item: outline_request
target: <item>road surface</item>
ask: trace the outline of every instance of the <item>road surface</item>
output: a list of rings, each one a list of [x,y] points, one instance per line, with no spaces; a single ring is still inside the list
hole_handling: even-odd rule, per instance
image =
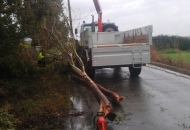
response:
[[[146,65],[148,66],[143,67],[142,71],[139,77],[135,78],[131,78],[129,73],[128,68],[114,69],[104,69],[96,70],[95,82],[100,84],[107,88],[112,90],[125,97],[125,98],[119,105],[115,106],[113,111],[117,114],[116,120],[112,122],[108,121],[107,125],[109,130],[186,130],[190,130],[190,76],[188,76],[165,69],[151,65]],[[75,113],[76,115],[69,118],[65,129],[72,130],[95,130],[93,123],[93,119],[95,115],[99,108],[99,106],[93,95],[87,90],[83,87],[81,85],[79,89],[78,87],[71,98],[73,109],[70,113]],[[81,94],[76,94],[79,90]]]

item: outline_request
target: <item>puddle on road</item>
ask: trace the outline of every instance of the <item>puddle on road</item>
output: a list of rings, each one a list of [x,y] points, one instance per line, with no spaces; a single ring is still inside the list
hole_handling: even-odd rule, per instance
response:
[[[81,112],[83,111],[83,103],[81,98],[75,97],[71,97],[70,100],[72,104],[72,109],[75,109]]]
[[[70,108],[71,107],[69,112],[69,116],[66,122],[65,127],[66,130],[93,130],[92,122],[91,118],[92,118],[91,110],[88,107],[88,106],[85,95],[85,90],[81,87],[77,87],[79,88],[73,88],[72,93],[70,99],[71,104]]]

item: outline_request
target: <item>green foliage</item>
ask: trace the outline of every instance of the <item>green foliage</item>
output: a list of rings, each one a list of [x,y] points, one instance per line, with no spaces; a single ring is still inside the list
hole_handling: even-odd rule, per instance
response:
[[[35,61],[37,61],[37,57],[35,51],[30,49],[20,48],[20,50],[19,51],[17,47],[16,49],[13,49],[11,53],[7,53],[7,54],[0,58],[0,67],[1,73],[0,78],[21,78],[25,77],[26,78],[28,76],[32,76],[32,74],[36,71],[37,65],[36,67]]]
[[[42,39],[43,37],[41,33],[38,31],[40,30],[42,26],[47,28],[51,30],[55,22],[57,25],[59,22],[59,28],[64,29],[66,26],[66,24],[63,17],[62,18],[63,11],[62,0],[42,0],[38,1],[30,0],[25,0],[21,11],[19,11],[18,15],[20,16],[18,17],[19,21],[18,22],[20,23],[22,32],[25,36],[32,38],[32,45],[34,46],[38,45],[42,45],[47,42]],[[66,37],[68,33],[65,30],[65,32]]]
[[[153,44],[155,45],[156,49],[160,50],[165,49],[173,48],[174,49],[184,50],[185,51],[190,49],[190,37],[174,36],[162,35],[157,36],[153,37]]]
[[[53,128],[58,124],[55,120],[57,120],[62,117],[68,112],[69,106],[69,83],[66,82],[66,78],[62,75],[57,73],[58,70],[64,70],[64,74],[68,68],[61,68],[62,64],[56,62],[51,66],[46,67],[48,68],[39,68],[36,66],[37,56],[36,52],[32,48],[23,46],[23,39],[27,37],[32,38],[32,45],[42,45],[46,46],[48,43],[48,39],[44,39],[43,35],[40,31],[41,26],[45,27],[51,30],[55,22],[55,28],[59,28],[64,34],[62,38],[66,41],[67,40],[68,32],[66,24],[66,20],[63,16],[63,9],[62,0],[5,0],[0,2],[0,31],[1,29],[0,38],[0,95],[0,108],[4,103],[9,102],[12,106],[11,111],[22,123],[17,129],[36,129],[39,124],[39,129],[49,129],[51,128],[46,128],[47,124]],[[13,115],[9,113],[8,109],[6,110],[0,110],[0,129],[14,129],[15,119]],[[61,120],[59,125],[64,124]],[[29,117],[25,116],[29,114]]]
[[[2,7],[0,11],[1,12],[0,19],[0,31],[1,29],[0,38],[0,69],[1,73],[0,77],[2,78],[12,76],[12,74],[15,72],[12,72],[17,70],[21,63],[21,50],[20,42],[23,37],[20,30],[19,25],[16,19],[17,15],[17,11],[19,10],[20,4],[19,0],[14,1],[12,0],[8,1],[5,1],[0,3],[1,8]]]
[[[22,99],[18,102],[15,105],[15,110],[17,114],[18,118],[22,123],[18,128],[19,129],[56,129],[61,127],[59,126],[63,123],[61,119],[59,119],[66,115],[67,115],[69,108],[70,104],[69,100],[70,88],[71,87],[67,80],[67,77],[61,74],[59,71],[50,70],[48,71],[44,71],[39,74],[35,79],[29,79],[28,83],[25,85],[24,90],[23,90],[23,86],[20,91],[24,91],[24,93],[19,93],[21,94],[26,98]]]
[[[15,125],[13,125],[19,121],[11,114],[6,110],[4,110],[0,109],[0,129],[3,130],[15,130]]]
[[[13,126],[16,124],[15,128],[19,130],[34,129],[56,129],[63,128],[64,123],[63,122],[63,117],[67,115],[70,107],[70,99],[69,101],[70,93],[70,89],[72,84],[68,82],[67,77],[65,73],[63,74],[53,69],[49,70],[44,68],[44,69],[39,71],[35,76],[28,79],[0,80],[0,108],[3,108],[3,110],[10,110],[4,113],[7,113],[13,117],[12,112],[19,121],[18,123],[11,119]],[[7,117],[0,114],[0,118],[7,119]],[[0,127],[0,129],[5,130]],[[1,121],[0,124],[1,126]],[[6,130],[9,128],[5,129]]]
[[[65,23],[65,19],[61,18],[63,13],[62,0],[42,0],[38,1],[34,0],[10,0],[8,1],[4,1],[0,3],[0,31],[1,29],[0,38],[0,71],[1,73],[0,78],[21,77],[25,75],[30,75],[35,69],[33,62],[36,60],[30,57],[34,54],[29,54],[27,50],[20,45],[25,37],[29,37],[32,38],[32,44],[35,45],[41,44],[42,45],[47,45],[49,40],[44,40],[39,30],[44,24],[48,28],[52,29],[53,24],[56,22],[59,27],[65,34],[64,38],[67,39],[67,28]]]
[[[19,27],[19,25],[16,19],[17,17],[17,13],[16,13],[18,8],[20,7],[19,0],[11,0],[9,1],[5,1],[0,3],[0,7],[3,7],[0,10],[0,31],[1,29],[0,38],[0,52],[1,56],[3,56],[7,54],[13,52],[11,51],[18,47],[19,43],[19,42],[22,38],[21,31]]]

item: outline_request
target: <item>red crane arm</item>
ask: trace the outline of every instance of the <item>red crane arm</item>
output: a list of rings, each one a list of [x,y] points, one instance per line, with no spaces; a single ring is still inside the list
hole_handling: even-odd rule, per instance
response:
[[[99,0],[93,0],[96,10],[98,14],[98,32],[102,32],[102,9],[100,5]]]
[[[99,0],[93,0],[94,2],[94,3],[97,13],[102,12],[102,8],[101,8]]]

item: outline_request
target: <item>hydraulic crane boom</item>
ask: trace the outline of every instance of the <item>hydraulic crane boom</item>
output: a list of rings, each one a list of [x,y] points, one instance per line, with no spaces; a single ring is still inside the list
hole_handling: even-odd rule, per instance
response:
[[[98,14],[98,32],[102,32],[102,8],[101,8],[99,0],[93,0],[96,10]]]

